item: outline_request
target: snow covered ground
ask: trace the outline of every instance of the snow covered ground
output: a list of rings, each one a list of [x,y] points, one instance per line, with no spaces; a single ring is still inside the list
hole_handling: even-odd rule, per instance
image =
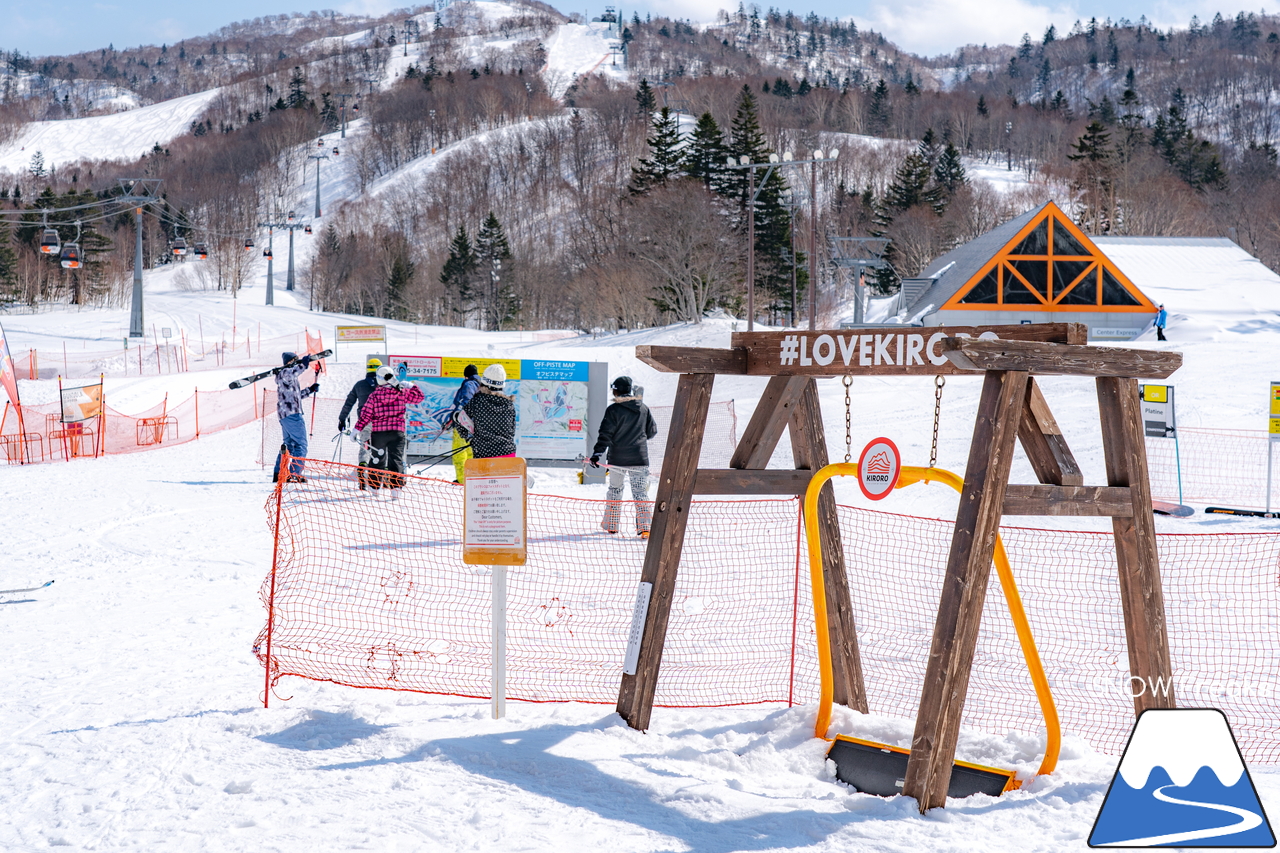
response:
[[[834,781],[810,730],[814,707],[655,711],[648,734],[629,731],[608,706],[510,704],[506,720],[491,721],[486,702],[356,690],[287,678],[268,711],[261,708],[262,674],[249,648],[265,617],[257,591],[271,561],[264,511],[270,476],[256,464],[257,425],[178,446],[129,456],[0,469],[7,523],[0,590],[57,581],[36,594],[0,596],[0,642],[10,651],[0,709],[0,796],[9,817],[0,827],[0,850],[334,850],[556,850],[1079,851],[1089,832],[1116,761],[1069,734],[1059,771],[997,801],[979,796],[920,817],[910,801],[863,796]],[[1174,377],[1183,425],[1262,429],[1280,330],[1280,284],[1248,275],[1250,262],[1237,257],[1211,277],[1184,258],[1139,283],[1174,314],[1167,344],[1137,343],[1183,351],[1187,363]],[[636,344],[727,345],[735,320],[537,343],[530,333],[489,333],[390,322],[393,352],[602,360],[645,385],[649,403],[669,404],[676,380],[639,364]],[[349,318],[307,312],[305,300],[277,289],[275,307],[263,306],[260,280],[233,301],[223,293],[178,290],[171,270],[147,275],[147,317],[211,340],[235,327],[268,337],[331,327]],[[927,459],[934,386],[919,380],[867,379],[853,385],[854,452],[876,434],[894,437],[910,465]],[[12,347],[103,349],[119,341],[123,309],[1,316]],[[1090,381],[1047,379],[1046,394],[1091,483],[1102,480],[1095,397]],[[241,371],[108,380],[108,399],[126,410],[220,384]],[[963,469],[980,381],[956,377],[945,386],[939,464]],[[965,732],[960,750],[964,758],[1003,766],[1035,766],[1037,734]],[[838,729],[896,743],[910,735],[911,718],[864,717],[837,709]],[[882,510],[951,518],[956,499],[936,488],[897,493]],[[1201,515],[1191,520],[1158,519],[1163,532],[1277,530],[1276,522]],[[819,383],[831,455],[843,454],[843,389],[833,380]],[[733,399],[744,418],[763,389],[762,379],[718,380],[713,399]],[[578,485],[568,470],[537,471],[538,491],[599,498],[603,487]],[[1252,767],[1264,805],[1280,815],[1280,768]],[[31,403],[54,399],[54,383],[21,381],[21,393]],[[358,350],[343,350],[343,380],[357,371]],[[854,486],[841,483],[840,501],[866,505]],[[1019,457],[1014,477],[1030,482],[1030,467]],[[341,395],[345,381],[334,381],[323,393]]]
[[[140,108],[110,115],[59,121],[34,122],[24,127],[11,141],[0,145],[0,171],[23,172],[30,166],[32,157],[38,150],[43,156],[46,169],[85,159],[105,160],[134,159],[149,151],[157,143],[163,146],[185,131],[219,92],[214,89]]]

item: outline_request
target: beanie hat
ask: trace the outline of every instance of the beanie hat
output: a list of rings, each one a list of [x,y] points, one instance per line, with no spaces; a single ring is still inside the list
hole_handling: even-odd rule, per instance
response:
[[[488,366],[484,371],[479,381],[484,386],[492,390],[500,391],[504,389],[506,378],[506,373],[504,367],[500,364],[495,363]]]
[[[619,397],[631,395],[632,389],[632,381],[630,377],[626,376],[620,376],[615,379],[611,385],[614,395]]]
[[[292,361],[296,359],[297,357],[296,353],[292,352],[282,352],[282,360],[284,365],[288,365]]]
[[[468,364],[464,369],[464,378],[472,378],[478,376],[478,370],[474,364]]]
[[[375,371],[377,368],[382,366],[382,362],[378,358],[374,357],[375,358],[369,358],[366,365],[367,370],[371,371]]]

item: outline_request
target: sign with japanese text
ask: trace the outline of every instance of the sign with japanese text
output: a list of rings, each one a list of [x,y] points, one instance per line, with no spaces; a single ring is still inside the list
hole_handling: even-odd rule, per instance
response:
[[[515,456],[483,459],[470,459],[465,463],[464,504],[463,560],[467,564],[501,565],[524,565],[527,555],[526,518],[526,467],[523,459]]]

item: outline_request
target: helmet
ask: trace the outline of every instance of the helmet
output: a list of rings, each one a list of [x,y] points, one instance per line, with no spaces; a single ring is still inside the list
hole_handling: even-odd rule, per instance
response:
[[[292,361],[294,361],[297,357],[296,353],[292,352],[282,352],[282,361],[284,365],[288,365]]]
[[[382,362],[378,358],[374,357],[375,358],[369,358],[366,365],[367,370],[373,371],[382,366]]]
[[[478,376],[478,368],[473,364],[468,364],[464,369],[464,378],[472,378]]]
[[[394,379],[395,375],[395,371],[390,366],[382,366],[377,369],[375,375],[378,386],[386,385]]]
[[[504,367],[500,364],[495,363],[488,366],[484,371],[479,381],[484,386],[492,390],[500,391],[504,389],[506,378],[506,373]]]
[[[632,381],[630,377],[626,376],[620,376],[615,379],[611,385],[614,395],[619,397],[626,396],[630,396],[632,392]]]

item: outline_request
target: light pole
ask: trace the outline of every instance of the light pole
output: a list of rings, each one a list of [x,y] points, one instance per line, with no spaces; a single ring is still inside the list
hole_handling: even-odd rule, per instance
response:
[[[809,159],[796,160],[789,150],[781,158],[776,154],[769,154],[767,163],[751,163],[748,155],[741,155],[736,163],[731,156],[726,163],[728,168],[749,170],[748,204],[748,256],[747,273],[748,295],[748,331],[754,331],[754,235],[755,207],[759,196],[775,168],[812,164],[811,175],[811,240],[810,263],[810,305],[809,328],[815,329],[816,299],[816,231],[817,209],[816,186],[816,163],[836,161],[839,153],[838,148],[824,154],[822,150],[814,150]],[[766,168],[766,172],[757,189],[754,180],[754,173],[756,168]]]

